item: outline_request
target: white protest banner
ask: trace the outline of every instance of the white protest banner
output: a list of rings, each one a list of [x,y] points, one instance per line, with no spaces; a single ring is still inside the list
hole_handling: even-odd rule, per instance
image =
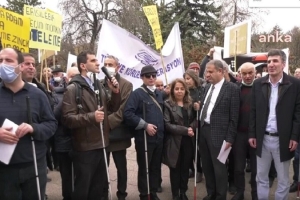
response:
[[[215,50],[213,54],[213,59],[222,60],[223,60],[222,57],[222,51],[224,48],[223,47],[215,46],[214,45],[214,50]]]
[[[140,77],[140,73],[143,66],[148,65],[152,65],[156,68],[158,79],[161,79],[165,85],[164,71],[161,62],[161,58],[160,54],[152,49],[138,38],[129,32],[106,20],[103,21],[98,44],[97,57],[102,68],[106,55],[112,55],[118,58],[121,66],[118,73],[133,84],[133,88],[136,89],[142,85],[142,81]],[[168,81],[172,81],[177,78],[182,78],[184,71],[184,67],[179,28],[179,24],[176,22],[162,50]],[[103,73],[101,72],[98,77],[100,79],[104,77]]]
[[[67,67],[66,71],[71,67],[72,63],[77,63],[77,56],[69,53],[68,56]]]

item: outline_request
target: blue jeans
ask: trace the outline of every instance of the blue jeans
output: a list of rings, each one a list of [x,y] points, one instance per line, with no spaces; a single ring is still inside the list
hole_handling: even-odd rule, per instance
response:
[[[299,144],[296,150],[295,149],[295,154],[293,162],[293,168],[294,172],[293,179],[294,182],[298,182],[299,170],[299,158],[300,146]]]

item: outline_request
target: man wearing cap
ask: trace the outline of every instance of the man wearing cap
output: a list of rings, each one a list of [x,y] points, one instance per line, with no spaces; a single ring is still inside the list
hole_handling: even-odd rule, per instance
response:
[[[149,186],[152,200],[158,200],[157,191],[159,180],[159,173],[163,146],[164,130],[163,107],[163,102],[162,93],[155,88],[155,84],[157,72],[154,67],[149,65],[142,68],[141,73],[141,77],[143,84],[141,87],[132,92],[125,106],[124,113],[124,119],[127,124],[136,130],[134,135],[135,139],[135,144],[138,168],[138,187],[140,194],[140,200],[147,200],[148,189],[147,184],[147,168],[149,172]],[[146,166],[145,149],[145,139],[147,140],[148,162]],[[144,138],[144,131],[146,131],[146,138]],[[142,111],[145,110],[145,113]]]
[[[58,124],[58,128],[54,136],[54,137],[49,140],[51,148],[51,152],[53,161],[54,168],[58,170],[59,170],[60,167],[64,167],[62,163],[62,161],[66,161],[65,156],[64,157],[60,156],[64,154],[61,153],[65,153],[70,151],[68,145],[70,141],[69,142],[70,137],[65,137],[64,128],[59,119],[61,118],[61,108],[63,96],[67,86],[67,81],[63,74],[64,71],[59,67],[55,67],[52,71],[52,77],[54,77],[50,80],[50,84],[53,86],[53,90],[56,98],[56,104],[54,108],[54,112],[56,117],[59,122]]]
[[[50,82],[53,87],[61,87],[66,88],[67,82],[64,76],[62,68],[58,67],[57,67],[55,68],[54,68],[52,72],[53,78],[54,79],[50,81]]]

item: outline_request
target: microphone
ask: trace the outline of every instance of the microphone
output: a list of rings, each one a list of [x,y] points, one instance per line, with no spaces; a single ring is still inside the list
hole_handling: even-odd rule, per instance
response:
[[[102,71],[109,80],[109,81],[113,82],[112,81],[113,76],[111,75],[110,74],[107,69],[106,67],[102,67],[101,69]],[[114,85],[115,88],[117,88],[117,85]]]

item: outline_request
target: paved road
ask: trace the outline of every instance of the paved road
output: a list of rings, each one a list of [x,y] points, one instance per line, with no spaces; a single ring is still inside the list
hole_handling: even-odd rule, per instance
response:
[[[137,188],[137,170],[138,168],[136,162],[136,156],[134,146],[134,141],[133,144],[127,151],[128,169],[128,184],[127,189],[128,195],[127,200],[139,200],[139,194]],[[62,200],[61,191],[61,186],[60,175],[58,171],[49,172],[49,177],[53,180],[47,184],[47,190],[48,200]],[[170,184],[169,175],[169,171],[167,167],[163,165],[162,168],[163,183],[162,184],[163,192],[158,194],[161,200],[171,200],[172,198]],[[112,158],[111,160],[110,171],[110,175],[112,187],[113,195],[113,200],[117,200],[116,194],[117,176],[115,167]],[[197,184],[197,199],[202,200],[206,196],[205,181],[204,179],[202,182]],[[190,179],[189,184],[189,190],[186,192],[190,200],[194,199],[193,198],[194,184],[194,179]],[[250,188],[250,184],[246,184],[245,200],[251,200]],[[275,179],[273,186],[271,189],[270,199],[274,199],[274,193],[276,189],[277,183],[277,179]],[[289,199],[296,199],[296,192],[289,195]],[[290,180],[292,180],[293,171],[291,165],[290,172]],[[246,183],[248,183],[250,175],[249,173],[246,173]],[[228,194],[227,199],[231,199],[232,195]]]

